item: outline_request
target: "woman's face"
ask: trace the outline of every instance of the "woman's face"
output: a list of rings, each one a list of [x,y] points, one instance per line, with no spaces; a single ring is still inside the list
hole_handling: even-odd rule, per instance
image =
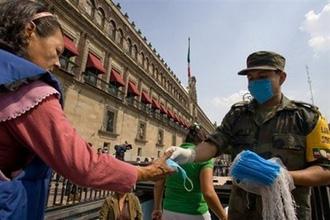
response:
[[[31,27],[33,28],[27,31],[28,40],[28,44],[26,52],[26,58],[32,62],[49,71],[52,71],[55,66],[60,66],[59,58],[64,49],[63,35],[60,29],[56,30],[53,34],[47,37],[41,37],[36,33],[35,28]]]

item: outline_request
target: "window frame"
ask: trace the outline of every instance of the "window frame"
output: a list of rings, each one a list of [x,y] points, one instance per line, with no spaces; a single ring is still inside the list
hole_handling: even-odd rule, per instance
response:
[[[136,139],[139,140],[145,141],[146,139],[146,133],[147,127],[147,123],[143,121],[139,121],[138,124],[137,130],[137,134]],[[140,133],[141,131],[141,125],[143,125],[143,129],[142,134],[143,132],[142,137]]]
[[[156,142],[156,146],[163,147],[164,145],[164,130],[162,129],[158,129]]]

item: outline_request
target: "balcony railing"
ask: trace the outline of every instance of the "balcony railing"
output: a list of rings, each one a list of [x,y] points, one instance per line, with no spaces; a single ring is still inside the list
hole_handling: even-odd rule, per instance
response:
[[[84,81],[88,84],[92,85],[92,86],[96,87],[98,79],[98,78],[97,74],[87,71],[83,73],[84,77]]]
[[[100,78],[94,73],[89,71],[85,71],[83,74],[84,82],[105,92],[109,94],[114,97],[118,98],[121,100],[123,100],[124,94],[124,92],[120,90],[120,88],[112,84],[105,81]]]
[[[162,120],[162,114],[158,111],[160,110],[155,110],[155,108],[152,112],[152,116],[157,119],[160,120]]]
[[[140,105],[140,102],[133,96],[127,96],[126,99],[127,104],[134,107],[139,109]]]
[[[114,85],[109,83],[109,84],[106,85],[105,88],[106,86],[106,91],[112,95],[112,96],[119,97],[120,94],[124,95],[118,87]]]
[[[60,68],[69,73],[73,75],[74,74],[74,70],[77,66],[77,64],[75,62],[71,61],[69,57],[63,56],[61,56],[60,59],[60,66],[61,64]]]
[[[167,115],[166,114],[162,114],[159,110],[152,109],[151,106],[144,103],[140,102],[134,96],[130,96],[125,98],[125,100],[126,104],[146,113],[149,117],[155,118],[162,122],[183,132],[185,131],[185,128],[184,128],[175,122],[169,119]],[[89,71],[85,71],[83,74],[85,83],[90,85],[96,88],[100,89],[114,97],[115,97],[121,100],[124,100],[124,92],[120,90],[120,88],[115,85],[111,83],[109,83],[99,78],[98,77],[95,73]]]
[[[141,102],[140,105],[140,110],[148,114],[148,115],[151,114],[152,109],[151,108],[150,104],[146,104]]]

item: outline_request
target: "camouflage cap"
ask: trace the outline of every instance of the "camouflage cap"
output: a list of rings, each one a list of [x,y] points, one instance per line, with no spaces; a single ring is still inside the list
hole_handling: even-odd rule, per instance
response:
[[[285,58],[279,54],[269,51],[259,51],[253,53],[249,55],[246,62],[247,62],[247,68],[242,70],[237,74],[240,75],[246,75],[248,71],[253,70],[259,70],[257,69],[264,70],[279,70],[284,71],[285,62]]]

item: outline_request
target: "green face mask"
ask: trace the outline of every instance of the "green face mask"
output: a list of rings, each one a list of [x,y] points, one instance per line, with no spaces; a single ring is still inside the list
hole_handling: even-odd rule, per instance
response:
[[[189,192],[193,190],[193,184],[191,180],[187,175],[186,172],[181,166],[171,159],[169,159],[166,161],[167,165],[176,170],[176,172],[180,172],[182,177],[184,181],[183,185],[186,190],[187,191]],[[191,187],[192,188],[188,188],[186,185],[187,180],[190,183]]]

